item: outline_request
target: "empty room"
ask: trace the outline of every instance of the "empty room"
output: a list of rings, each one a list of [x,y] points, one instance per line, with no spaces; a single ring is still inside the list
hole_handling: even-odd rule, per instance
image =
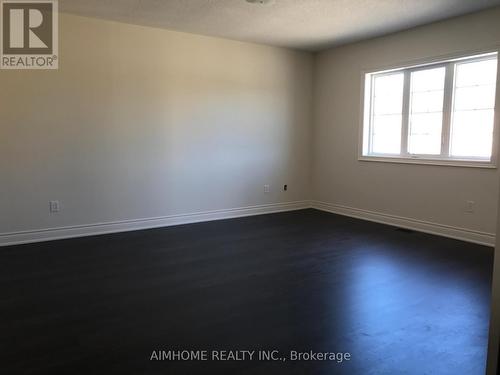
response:
[[[500,311],[500,235],[499,207],[500,93],[500,0],[0,0],[0,374],[115,374],[148,375],[249,374],[374,375],[495,375],[499,373]]]

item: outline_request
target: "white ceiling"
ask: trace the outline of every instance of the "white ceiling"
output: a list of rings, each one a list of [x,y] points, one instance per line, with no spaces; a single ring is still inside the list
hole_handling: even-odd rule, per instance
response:
[[[167,29],[265,44],[313,51],[406,29],[416,26],[500,5],[500,0],[271,0],[268,5],[250,4],[243,0],[59,0],[60,11],[69,13]]]

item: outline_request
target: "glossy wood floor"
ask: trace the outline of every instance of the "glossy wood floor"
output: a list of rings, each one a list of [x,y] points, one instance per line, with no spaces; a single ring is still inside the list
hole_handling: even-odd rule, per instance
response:
[[[7,374],[317,374],[423,374],[483,375],[485,367],[493,249],[430,235],[398,230],[394,228],[313,210],[292,212],[110,235],[0,248],[0,373]],[[284,359],[291,351],[350,352],[351,359],[342,363],[330,361],[222,361],[190,362],[149,361],[154,350],[279,350]]]

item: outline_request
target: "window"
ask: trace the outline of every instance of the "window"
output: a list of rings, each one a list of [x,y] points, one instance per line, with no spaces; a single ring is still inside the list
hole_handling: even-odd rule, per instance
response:
[[[365,75],[365,90],[362,153],[362,159],[415,162],[436,161],[448,164],[483,165],[492,165],[495,105],[497,74],[497,52],[442,62],[381,72],[369,73]]]

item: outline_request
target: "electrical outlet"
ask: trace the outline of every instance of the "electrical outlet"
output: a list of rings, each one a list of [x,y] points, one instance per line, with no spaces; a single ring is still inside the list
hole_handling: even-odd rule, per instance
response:
[[[265,193],[269,193],[270,191],[270,185],[266,185],[268,184],[264,185],[264,191]]]
[[[474,213],[475,203],[474,201],[466,201],[466,205],[465,212],[468,213]]]
[[[287,191],[288,187],[286,183],[283,187],[283,191]]]
[[[60,202],[56,200],[52,201],[49,201],[49,209],[50,213],[56,213],[60,211]]]

